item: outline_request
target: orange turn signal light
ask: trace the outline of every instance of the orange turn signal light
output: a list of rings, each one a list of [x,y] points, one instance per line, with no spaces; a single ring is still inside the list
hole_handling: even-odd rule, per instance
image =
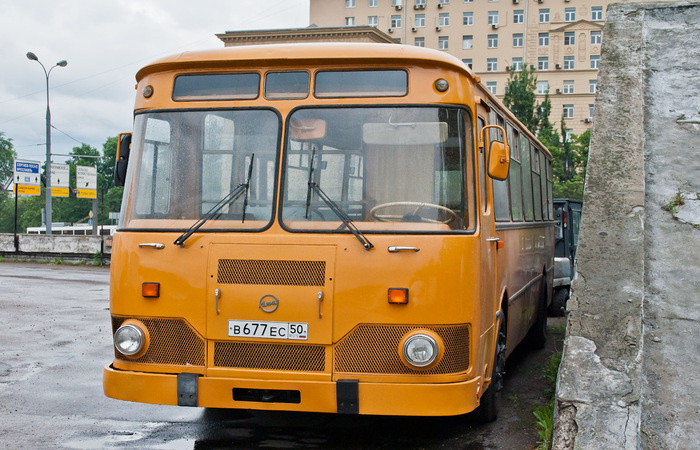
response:
[[[408,304],[409,291],[407,288],[388,288],[388,302],[391,304]]]
[[[143,297],[151,298],[155,298],[159,297],[160,293],[160,283],[154,282],[143,282],[142,285],[142,293]]]

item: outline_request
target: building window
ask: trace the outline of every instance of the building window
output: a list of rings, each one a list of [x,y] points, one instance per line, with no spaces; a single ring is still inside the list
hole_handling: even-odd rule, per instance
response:
[[[565,56],[564,59],[564,69],[567,70],[572,70],[575,68],[574,65],[574,56]]]
[[[513,23],[516,24],[520,24],[524,22],[524,10],[514,10],[513,17]]]
[[[473,36],[471,35],[466,35],[464,36],[463,37],[463,49],[472,49],[473,47]]]
[[[444,27],[449,26],[449,13],[440,13],[439,16],[439,25],[440,27]]]
[[[594,104],[589,104],[589,118],[592,118],[594,113]]]
[[[513,47],[523,47],[524,38],[522,33],[517,33],[513,34]]]
[[[564,45],[574,45],[575,43],[575,32],[565,32],[564,39]]]
[[[497,67],[497,58],[488,58],[487,61],[487,72],[495,72],[498,70]]]
[[[538,81],[537,84],[537,95],[544,95],[548,93],[549,89],[549,85],[548,81]]]
[[[471,69],[472,69],[472,59],[462,59],[463,64],[464,64]]]
[[[574,8],[565,8],[565,21],[568,22],[574,22],[576,19],[576,9]]]
[[[447,36],[440,36],[439,39],[439,47],[438,45],[439,50],[448,50],[449,46],[449,40]]]
[[[423,37],[416,37],[414,42],[416,47],[425,47],[425,38]]]
[[[464,3],[473,3],[473,0],[464,0]]]
[[[591,55],[590,58],[590,68],[593,69],[598,69],[599,67],[600,59],[600,55]]]
[[[449,4],[450,2],[450,0],[439,0],[439,4]]]
[[[402,6],[402,0],[392,0],[392,6],[395,7],[399,6],[398,7]]]
[[[497,82],[487,82],[486,85],[487,89],[493,94],[496,95],[497,93]]]
[[[538,60],[538,70],[548,70],[548,57],[539,57]]]
[[[392,15],[391,18],[391,28],[401,28],[401,15]]]
[[[353,17],[346,17],[345,20],[345,25],[347,26],[351,26],[355,24],[355,18]]]
[[[591,31],[591,44],[593,45],[597,44],[601,44],[602,40],[602,32],[600,31]]]
[[[377,7],[378,5],[378,0],[369,0],[368,2],[368,6],[371,7]]]
[[[498,17],[498,11],[489,11],[488,14],[488,24],[491,25],[498,25],[499,22]]]
[[[574,105],[570,104],[568,104],[563,105],[563,118],[566,119],[573,119],[574,117]]]
[[[539,22],[542,23],[549,23],[550,21],[550,10],[548,9],[540,9],[539,12]]]
[[[426,2],[426,0],[415,0],[415,5],[419,6],[420,7],[421,5],[424,9]]]
[[[517,58],[513,58],[512,65],[512,70],[515,71],[522,71],[523,65],[523,58],[519,57]]]
[[[487,45],[488,48],[497,48],[498,46],[498,35],[496,34],[491,34],[493,35],[488,35],[487,39],[488,44]]]
[[[463,15],[463,25],[468,26],[472,26],[473,24],[473,12],[464,12]]]
[[[594,94],[596,93],[597,85],[597,80],[589,80],[589,93]]]
[[[592,20],[595,21],[602,21],[603,19],[603,8],[601,7],[592,7]]]
[[[368,19],[368,25],[376,28],[378,25],[378,17],[376,16],[369,16]]]
[[[566,94],[573,94],[574,92],[574,81],[572,80],[565,80],[563,83],[563,93]]]
[[[548,46],[549,44],[549,33],[539,33],[539,38],[538,43],[539,41],[539,46]]]
[[[346,0],[345,2],[346,8],[355,8],[355,0]]]
[[[417,14],[415,20],[415,27],[424,27],[425,25],[425,14]]]

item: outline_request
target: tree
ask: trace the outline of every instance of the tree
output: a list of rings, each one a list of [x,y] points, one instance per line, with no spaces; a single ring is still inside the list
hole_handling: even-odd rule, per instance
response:
[[[12,232],[14,227],[14,204],[9,193],[5,189],[12,178],[14,169],[13,165],[17,155],[13,148],[12,139],[5,138],[3,132],[0,132],[0,232]]]
[[[572,135],[570,139],[563,139],[561,146],[552,148],[553,152],[553,177],[554,179],[553,194],[555,198],[569,198],[578,200],[582,200],[586,173],[590,136],[590,130],[587,130],[579,136]],[[565,130],[566,128],[565,121],[562,117],[562,135],[566,135]]]
[[[537,78],[533,71],[529,69],[529,65],[524,64],[522,70],[510,73],[503,101],[506,107],[511,110],[522,123],[533,133],[537,132],[540,121],[536,108],[536,94]]]
[[[13,165],[17,155],[13,148],[12,139],[5,138],[3,132],[0,132],[0,185],[3,189],[12,177],[14,169]]]
[[[123,192],[123,188],[114,186],[114,167],[116,160],[117,147],[118,141],[118,137],[109,137],[103,145],[103,157],[98,165],[98,195],[100,199],[99,216],[100,223],[107,223],[109,211],[120,211]]]

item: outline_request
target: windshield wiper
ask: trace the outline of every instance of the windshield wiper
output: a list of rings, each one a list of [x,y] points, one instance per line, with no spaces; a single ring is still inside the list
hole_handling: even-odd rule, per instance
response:
[[[305,218],[308,219],[311,202],[311,195],[312,191],[316,192],[319,198],[321,198],[336,216],[340,219],[344,226],[348,228],[363,246],[367,251],[375,247],[354,224],[351,218],[331,199],[327,195],[313,180],[314,164],[316,149],[313,145],[309,168],[308,185]]]
[[[331,199],[324,192],[315,182],[309,183],[309,189],[314,191],[343,223],[345,227],[347,227],[363,246],[367,251],[375,247],[354,224],[351,218]]]
[[[245,217],[251,176],[254,159],[254,152],[251,156],[247,179],[245,183],[241,183],[215,205],[194,224],[174,241],[174,244],[183,248],[186,240],[209,220],[215,217],[224,206],[234,203],[240,197],[245,194],[243,209],[242,221],[245,222]]]

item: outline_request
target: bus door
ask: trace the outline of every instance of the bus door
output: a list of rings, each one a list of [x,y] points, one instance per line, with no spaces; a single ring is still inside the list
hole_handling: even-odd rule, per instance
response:
[[[488,106],[480,102],[477,106],[478,117],[477,121],[478,137],[478,151],[477,158],[478,162],[480,203],[480,219],[481,259],[480,263],[481,271],[480,281],[481,303],[480,311],[481,333],[490,332],[482,341],[482,354],[487,355],[484,364],[492,365],[493,358],[493,346],[495,339],[495,315],[499,308],[496,289],[497,285],[497,253],[498,237],[496,236],[494,214],[492,204],[491,180],[487,172],[488,145],[490,141],[489,131],[484,132],[483,128],[486,124],[489,110]]]

